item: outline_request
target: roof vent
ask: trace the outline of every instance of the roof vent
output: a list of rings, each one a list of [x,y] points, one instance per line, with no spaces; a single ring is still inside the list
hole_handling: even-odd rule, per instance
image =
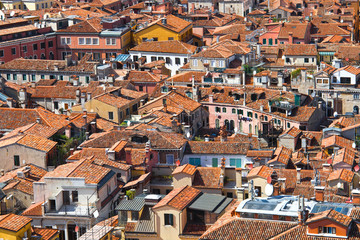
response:
[[[25,178],[25,174],[21,171],[20,171],[18,172],[17,173],[17,177],[20,178]]]

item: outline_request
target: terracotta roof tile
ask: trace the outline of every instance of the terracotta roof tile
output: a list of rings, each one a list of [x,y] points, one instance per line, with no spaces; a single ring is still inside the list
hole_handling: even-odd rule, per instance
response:
[[[273,221],[233,218],[232,220],[224,223],[216,228],[212,229],[211,228],[198,239],[205,240],[261,240],[270,239],[283,232],[296,226],[298,223],[279,221]]]
[[[8,214],[0,216],[0,228],[3,229],[12,231],[17,232],[22,228],[24,227],[32,221],[32,219],[27,217],[23,216],[16,215],[11,213],[12,214]]]
[[[69,124],[69,122],[64,115],[58,115],[51,112],[42,108],[30,109],[5,108],[0,108],[0,112],[1,116],[3,116],[0,120],[0,129],[7,129],[11,130],[31,124],[36,122],[37,118],[40,118],[41,124],[57,129],[60,129],[64,127]]]
[[[177,17],[173,15],[167,15],[166,18],[166,24],[164,24],[162,23],[162,19],[157,20],[149,24],[148,27],[139,30],[137,31],[141,31],[148,28],[149,27],[155,24],[156,24],[163,27],[175,32],[180,32],[182,31],[191,25],[191,23],[187,21]]]
[[[203,141],[188,141],[188,145],[186,151],[187,153],[196,154],[238,154],[245,155],[250,147],[250,143],[238,142],[229,142],[211,141],[207,142]]]
[[[179,173],[183,173],[187,174],[192,175],[196,172],[196,167],[190,164],[184,164],[186,165],[178,166],[172,173],[172,175],[179,174]]]
[[[55,236],[60,233],[60,230],[48,228],[35,228],[34,226],[33,230],[33,234],[34,232],[37,236],[41,236],[42,238],[42,240],[50,240],[54,239]]]
[[[178,188],[173,190],[168,194],[157,204],[152,208],[155,209],[165,206],[169,206],[179,210],[183,210],[186,207],[191,203],[200,195],[201,191],[189,186],[183,186],[185,187]]]
[[[248,172],[247,178],[260,177],[266,179],[269,177],[271,177],[274,172],[274,169],[270,168],[266,166],[260,166],[258,167],[252,168],[249,173]]]
[[[286,44],[285,47],[284,55],[287,56],[316,56],[317,54],[317,50],[314,44]]]
[[[352,221],[352,218],[346,215],[342,214],[332,209],[326,211],[317,213],[310,217],[308,219],[306,222],[308,224],[317,221],[325,219],[328,219],[336,222],[344,226],[348,227]]]
[[[88,20],[86,20],[68,27],[65,29],[61,29],[57,31],[62,33],[66,32],[83,33],[100,33],[103,29],[103,27],[101,23],[101,19],[97,17],[95,17]]]
[[[203,188],[208,189],[222,189],[224,183],[221,177],[221,168],[217,167],[197,167],[196,170],[193,182],[193,187],[203,189]]]
[[[187,142],[181,134],[162,132],[141,130],[114,130],[108,132],[102,133],[91,139],[82,143],[82,147],[110,148],[112,146],[117,142],[122,140],[127,142],[132,145],[133,148],[145,148],[145,142],[137,142],[132,138],[137,136],[147,138],[151,143],[151,148],[155,150],[158,149],[177,149],[182,147]]]
[[[343,148],[339,150],[337,150],[339,151],[335,154],[334,159],[332,163],[334,165],[342,162],[347,164],[351,166],[353,166],[355,161],[355,152],[353,149]]]
[[[351,171],[347,169],[339,169],[330,173],[329,177],[328,177],[327,181],[340,180],[347,182],[352,182],[354,176],[354,172]]]
[[[352,147],[353,141],[345,138],[341,136],[335,135],[334,135],[327,138],[323,139],[321,145],[326,148],[330,147],[337,146],[344,148],[352,149]]]
[[[22,214],[22,215],[27,216],[41,216],[43,215],[42,206],[42,204],[45,202],[37,202],[39,203],[35,203],[29,206]]]
[[[260,157],[272,158],[274,153],[274,151],[272,150],[248,150],[246,154],[247,157],[258,157],[262,158]]]

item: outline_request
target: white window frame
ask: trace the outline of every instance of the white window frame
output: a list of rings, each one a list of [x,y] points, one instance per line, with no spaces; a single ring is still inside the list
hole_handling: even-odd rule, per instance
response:
[[[116,38],[106,38],[106,45],[116,45]]]
[[[81,45],[85,45],[85,38],[81,37],[79,37],[78,40],[78,44]]]
[[[193,61],[192,64],[193,62],[193,66],[197,67],[198,65],[198,60],[196,59],[191,60]]]
[[[211,67],[216,67],[216,60],[212,60],[210,61]]]
[[[92,45],[99,45],[99,38],[92,38]],[[95,44],[95,42],[96,42],[96,43]]]
[[[69,37],[62,37],[60,38],[61,42],[61,45],[67,45],[71,44],[71,38]]]

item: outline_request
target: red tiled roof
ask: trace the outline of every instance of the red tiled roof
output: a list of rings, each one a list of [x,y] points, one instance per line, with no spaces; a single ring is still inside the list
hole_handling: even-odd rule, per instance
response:
[[[308,224],[317,221],[325,219],[330,219],[328,220],[334,221],[346,227],[348,227],[352,221],[352,218],[346,215],[342,214],[332,209],[326,211],[317,213],[310,217],[306,222]]]
[[[58,115],[39,107],[35,109],[29,109],[7,108],[0,108],[0,113],[2,117],[0,120],[0,129],[10,129],[12,130],[36,122],[37,118],[40,118],[41,124],[57,129],[61,129],[69,124],[69,122],[64,115]]]
[[[334,135],[327,138],[323,139],[321,145],[326,148],[334,146],[339,146],[339,147],[352,149],[352,147],[353,141],[345,138],[341,136],[335,135]]]
[[[199,239],[204,240],[263,240],[270,239],[283,232],[296,226],[298,223],[280,221],[276,221],[256,220],[252,219],[232,218],[232,221],[227,221],[219,226],[215,228],[211,228],[202,235]]]
[[[354,172],[351,171],[347,169],[339,169],[330,173],[329,177],[328,177],[327,181],[340,180],[342,180],[346,182],[352,182],[354,176]]]
[[[221,177],[221,168],[217,167],[197,167],[193,182],[193,187],[203,189],[203,188],[210,189],[222,189],[224,183]]]
[[[260,166],[258,167],[252,168],[249,173],[248,172],[247,178],[260,177],[266,179],[269,177],[271,177],[274,171],[275,170],[266,166]]]
[[[172,175],[179,174],[179,173],[183,173],[187,174],[192,175],[196,172],[196,167],[190,164],[184,164],[186,165],[178,166],[172,173]]]
[[[317,50],[314,44],[286,44],[285,47],[284,55],[287,56],[316,56],[317,54]]]
[[[201,191],[189,186],[183,186],[185,187],[178,188],[173,190],[168,194],[157,204],[153,207],[153,209],[157,209],[164,206],[169,206],[179,210],[182,210],[192,202],[200,195]]]
[[[223,142],[219,141],[211,141],[207,142],[203,141],[188,141],[188,146],[186,151],[187,153],[198,154],[232,154],[245,155],[250,147],[249,143],[231,141],[227,142],[227,141]]]
[[[2,229],[9,230],[14,232],[18,232],[20,229],[24,227],[32,221],[32,219],[24,216],[17,215],[10,213],[12,214],[1,215],[0,218],[0,228]]]
[[[45,202],[37,202],[39,203],[35,203],[29,206],[22,214],[22,215],[27,216],[41,216],[43,215],[42,206],[42,204]]]
[[[61,29],[57,31],[63,33],[69,33],[67,32],[74,33],[100,33],[103,29],[103,27],[101,23],[101,18],[97,17],[95,17],[88,20],[86,20],[68,27],[65,29]]]
[[[60,233],[60,230],[48,228],[38,228],[34,227],[33,230],[33,234],[34,232],[37,236],[41,236],[42,238],[40,239],[45,240],[50,240],[54,239],[55,236]]]

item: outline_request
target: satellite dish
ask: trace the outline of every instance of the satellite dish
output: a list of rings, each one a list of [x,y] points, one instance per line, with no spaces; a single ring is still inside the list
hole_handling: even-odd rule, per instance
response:
[[[186,135],[187,138],[190,138],[191,134],[190,136],[190,132],[187,132]]]
[[[334,117],[337,117],[338,115],[338,113],[336,112],[334,112]]]
[[[271,184],[272,180],[272,178],[270,177],[267,178],[267,183],[270,184]]]
[[[356,143],[354,141],[352,144],[352,148],[356,149],[354,148],[356,148]]]
[[[267,184],[265,187],[265,194],[270,197],[271,196],[272,196],[274,189],[273,185],[271,184]]]
[[[239,132],[238,131],[238,128],[236,126],[234,129],[235,133]]]
[[[12,17],[15,15],[15,11],[11,11],[10,14],[11,18]]]

